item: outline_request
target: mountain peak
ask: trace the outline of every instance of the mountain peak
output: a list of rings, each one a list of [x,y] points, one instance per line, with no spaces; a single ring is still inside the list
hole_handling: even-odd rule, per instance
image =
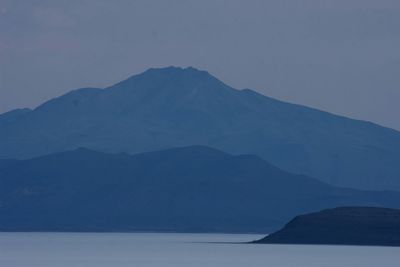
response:
[[[154,68],[150,68],[142,73],[157,73],[172,74],[177,73],[175,74],[190,73],[205,73],[210,74],[206,71],[197,69],[197,68],[191,66],[187,67],[182,67],[176,66],[170,65],[172,66]]]
[[[155,68],[151,68],[139,74],[131,76],[127,79],[120,82],[110,87],[110,88],[127,87],[149,87],[153,88],[158,87],[166,87],[170,86],[177,87],[191,87],[196,86],[200,84],[207,87],[229,87],[206,71],[200,70],[193,67],[184,67],[168,66],[170,67]]]
[[[151,78],[168,77],[174,77],[172,78],[181,77],[190,77],[194,78],[194,77],[198,78],[202,77],[204,78],[208,77],[211,78],[216,79],[215,77],[210,74],[206,71],[195,68],[190,66],[188,67],[167,66],[169,67],[151,68],[150,68],[143,72],[139,74],[131,76],[128,80],[132,78],[143,77]]]
[[[146,75],[150,76],[150,78],[154,78],[162,76],[167,77],[176,78],[180,78],[203,79],[210,79],[219,81],[218,79],[206,71],[197,69],[198,68],[191,67],[191,66],[183,68],[184,67],[168,66],[170,67],[155,68],[151,68],[142,73],[143,74],[136,75],[133,77],[137,76]]]

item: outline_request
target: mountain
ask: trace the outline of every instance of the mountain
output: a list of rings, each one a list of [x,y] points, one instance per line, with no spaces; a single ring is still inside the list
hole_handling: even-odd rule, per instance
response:
[[[369,192],[334,187],[305,176],[291,174],[269,164],[257,156],[247,155],[234,156],[208,147],[192,146],[134,155],[103,153],[81,148],[73,151],[58,153],[26,160],[11,161],[0,166],[0,231],[138,231],[142,230],[169,231],[269,232],[276,229],[294,215],[342,205],[358,205],[400,207],[400,193],[392,192]]]
[[[367,122],[349,119],[302,106],[282,102],[262,95],[248,89],[242,90],[233,89],[206,72],[190,68],[167,67],[159,69],[151,69],[105,89],[85,88],[76,90],[49,101],[33,110],[18,115],[12,120],[0,119],[0,158],[14,158],[23,159],[85,147],[98,151],[115,153],[124,152],[133,154],[183,146],[202,145],[213,147],[232,154],[254,154],[287,171],[315,177],[333,185],[374,190],[400,190],[400,132]]]
[[[33,110],[26,108],[24,109],[17,109],[1,114],[0,115],[0,128],[2,124],[6,124],[11,123],[17,120]]]
[[[345,245],[362,245],[385,246],[400,246],[400,210],[394,209],[371,207],[339,207],[341,208],[329,209],[314,213],[298,216],[289,222],[283,229],[255,242],[256,243],[281,244],[322,244]]]

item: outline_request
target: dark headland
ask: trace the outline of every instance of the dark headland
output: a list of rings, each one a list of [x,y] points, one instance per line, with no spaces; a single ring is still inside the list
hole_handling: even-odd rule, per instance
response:
[[[400,246],[400,210],[394,209],[371,207],[338,207],[340,208],[328,209],[314,213],[298,216],[292,220],[282,229],[260,240],[253,242],[256,243],[279,244],[321,244],[344,245],[361,245],[384,246]]]

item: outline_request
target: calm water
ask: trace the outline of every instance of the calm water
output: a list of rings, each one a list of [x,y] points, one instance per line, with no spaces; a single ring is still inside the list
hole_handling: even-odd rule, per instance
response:
[[[253,240],[262,236],[258,235],[216,234],[167,234],[161,233],[105,234],[95,234],[39,233],[0,233],[0,266],[9,267],[71,267],[80,266],[84,267],[103,266],[117,267],[124,266],[149,266],[153,267],[164,266],[216,266],[220,267],[231,266],[244,266],[299,267],[328,266],[353,267],[360,266],[364,267],[391,266],[396,267],[400,266],[400,248],[380,247],[324,246],[269,245],[232,244],[228,242],[240,242]]]

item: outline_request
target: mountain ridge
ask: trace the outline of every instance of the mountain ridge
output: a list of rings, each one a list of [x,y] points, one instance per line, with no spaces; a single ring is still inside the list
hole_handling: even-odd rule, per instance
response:
[[[0,165],[0,231],[146,231],[245,232],[267,232],[278,229],[283,223],[294,215],[342,205],[356,205],[400,207],[400,192],[376,192],[334,187],[310,177],[288,173],[266,162],[257,156],[247,155],[231,155],[215,149],[202,146],[192,146],[131,155],[125,154],[110,154],[82,148],[71,151],[57,153],[26,160],[19,160]]]
[[[104,89],[87,88],[71,92],[47,102],[10,123],[3,123],[0,116],[0,158],[26,158],[84,147],[106,152],[124,152],[132,154],[188,145],[202,145],[209,146],[234,154],[255,154],[285,170],[315,177],[334,185],[364,189],[400,189],[400,166],[396,163],[400,157],[400,133],[393,129],[382,127],[366,121],[355,120],[310,108],[273,99],[251,90],[237,90],[225,84],[205,71],[199,71],[193,68],[170,68],[150,69]]]
[[[0,116],[4,115],[8,115],[8,113],[11,113],[23,111],[23,113],[27,113],[35,110],[39,108],[45,104],[54,100],[74,93],[78,93],[86,91],[103,91],[108,90],[120,85],[146,73],[156,71],[162,71],[170,69],[183,71],[188,70],[200,72],[204,73],[210,76],[231,89],[241,92],[247,92],[251,94],[256,95],[259,97],[266,98],[284,104],[296,106],[302,108],[306,108],[313,111],[320,112],[341,118],[368,124],[389,130],[391,130],[397,133],[400,132],[395,129],[388,126],[384,126],[374,122],[368,120],[362,119],[358,119],[336,114],[322,109],[311,107],[301,104],[297,103],[293,103],[268,96],[250,88],[236,89],[222,82],[213,76],[208,72],[204,70],[200,70],[192,66],[184,67],[180,67],[171,65],[166,67],[158,67],[150,68],[146,70],[141,73],[133,75],[117,83],[103,88],[91,87],[85,87],[74,89],[64,94],[52,98],[32,109],[30,108],[18,108],[10,110],[0,114]]]

